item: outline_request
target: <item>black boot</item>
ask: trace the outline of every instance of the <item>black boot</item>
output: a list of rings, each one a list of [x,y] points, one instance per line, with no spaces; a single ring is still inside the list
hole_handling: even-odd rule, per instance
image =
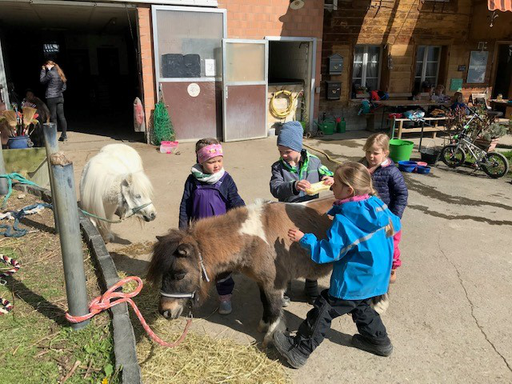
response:
[[[393,348],[391,342],[388,337],[386,342],[382,344],[377,344],[371,341],[363,336],[359,334],[355,334],[352,339],[352,345],[357,348],[377,355],[386,357],[392,354]]]
[[[306,279],[305,283],[305,287],[304,291],[308,299],[308,303],[312,305],[313,305],[316,299],[319,295],[318,287],[318,283],[317,280],[312,280]]]
[[[280,331],[276,331],[273,335],[274,344],[279,353],[284,357],[285,357],[289,365],[294,368],[297,369],[301,367],[306,363],[309,356],[304,355],[298,350],[297,346],[294,342],[294,338],[286,335]]]

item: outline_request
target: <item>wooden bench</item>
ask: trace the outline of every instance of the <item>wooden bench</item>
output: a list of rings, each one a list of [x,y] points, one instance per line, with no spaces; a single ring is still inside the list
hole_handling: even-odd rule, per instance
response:
[[[438,125],[440,121],[446,120],[446,117],[425,117],[420,120],[413,120],[406,118],[396,118],[388,118],[388,120],[392,120],[392,123],[390,132],[390,136],[400,139],[402,138],[402,134],[407,133],[416,133],[433,132],[433,138],[435,138],[437,132],[441,132],[445,130],[445,126],[441,125],[442,126]],[[423,126],[412,128],[403,128],[404,122],[421,122]],[[425,126],[424,121],[428,122],[432,122],[433,126]],[[397,131],[397,136],[394,135],[395,131]],[[398,121],[398,127],[395,125]]]

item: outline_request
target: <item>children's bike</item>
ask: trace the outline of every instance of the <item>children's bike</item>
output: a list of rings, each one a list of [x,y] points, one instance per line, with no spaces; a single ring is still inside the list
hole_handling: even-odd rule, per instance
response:
[[[455,168],[464,164],[466,160],[468,153],[474,158],[474,166],[478,169],[480,169],[492,178],[500,178],[507,174],[509,170],[509,164],[507,158],[501,154],[496,152],[488,152],[473,143],[467,129],[468,125],[467,124],[461,132],[453,137],[455,143],[444,146],[440,155],[441,160],[448,166],[452,168]]]

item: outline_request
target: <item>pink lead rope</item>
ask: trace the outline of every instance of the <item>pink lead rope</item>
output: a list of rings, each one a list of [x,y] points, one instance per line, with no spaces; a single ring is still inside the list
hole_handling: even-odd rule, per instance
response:
[[[66,312],[66,319],[72,323],[78,323],[89,319],[99,313],[116,305],[126,302],[130,304],[142,325],[144,329],[151,339],[163,346],[171,348],[178,346],[185,338],[190,326],[192,319],[188,317],[183,333],[175,342],[171,343],[166,342],[161,339],[154,333],[146,322],[137,306],[131,298],[136,296],[142,290],[143,284],[142,280],[136,276],[130,276],[121,280],[108,289],[103,295],[99,296],[92,300],[89,306],[90,313],[82,316],[73,316]],[[130,293],[116,292],[114,291],[131,281],[135,281],[139,284],[136,289]],[[112,299],[118,299],[112,302],[111,301]]]

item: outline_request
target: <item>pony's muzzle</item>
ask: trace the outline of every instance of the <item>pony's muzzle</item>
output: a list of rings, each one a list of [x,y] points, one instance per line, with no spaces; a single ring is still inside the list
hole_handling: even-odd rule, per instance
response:
[[[174,300],[162,299],[160,300],[159,309],[159,313],[163,316],[168,319],[175,319],[179,318],[182,313],[184,309],[183,305],[180,304],[178,300]]]
[[[144,215],[144,220],[147,222],[153,221],[156,217],[156,213],[154,212],[153,212],[149,215]]]

